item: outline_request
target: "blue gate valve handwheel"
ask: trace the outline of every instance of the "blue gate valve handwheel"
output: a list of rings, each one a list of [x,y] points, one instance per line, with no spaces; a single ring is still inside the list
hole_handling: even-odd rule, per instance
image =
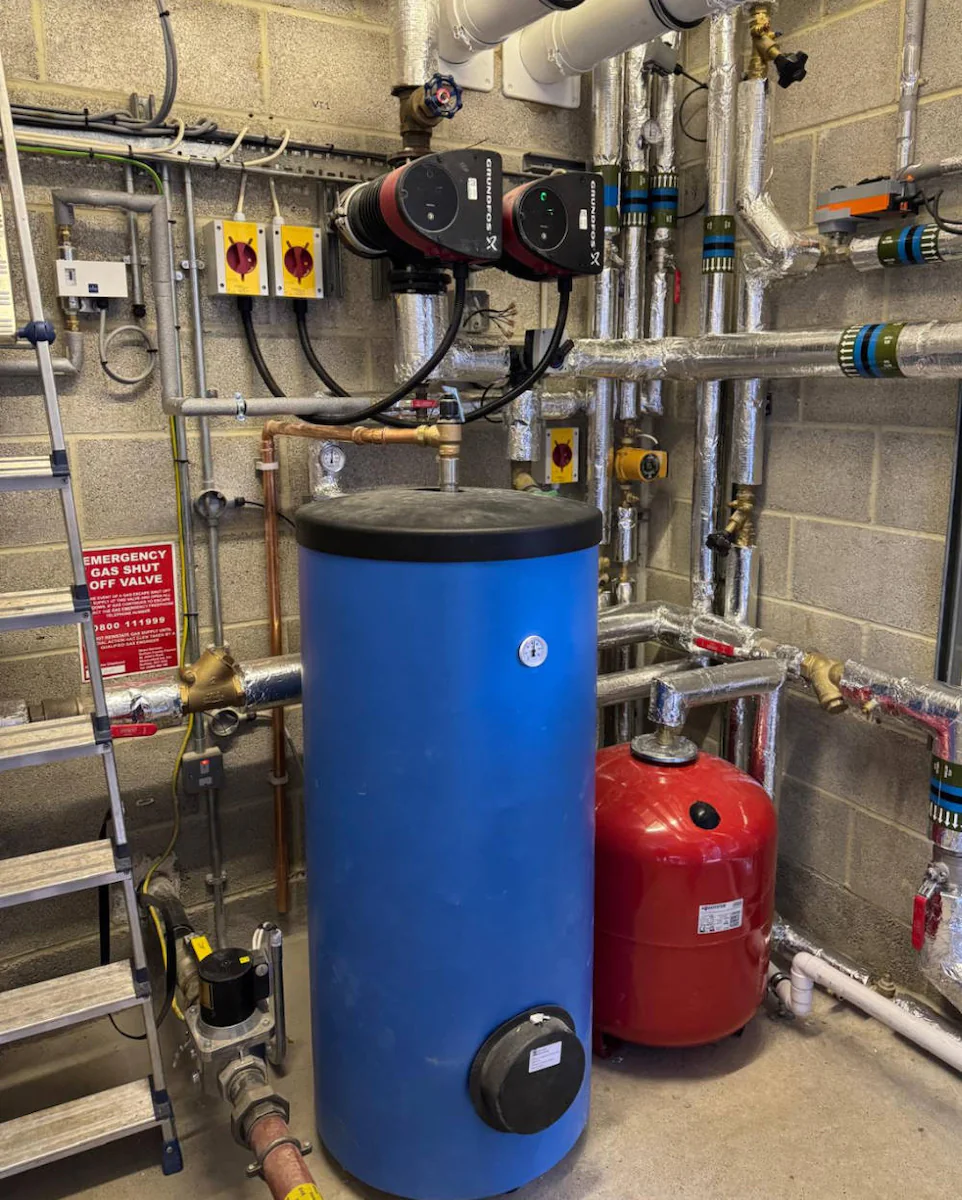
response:
[[[435,74],[424,86],[424,105],[431,115],[438,118],[451,119],[462,109],[463,102],[461,89],[453,77],[449,75]]]

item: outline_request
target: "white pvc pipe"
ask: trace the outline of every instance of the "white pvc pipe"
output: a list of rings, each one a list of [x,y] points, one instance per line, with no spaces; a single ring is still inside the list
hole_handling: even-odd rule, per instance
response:
[[[442,59],[453,64],[463,63],[479,52],[491,49],[505,41],[508,36],[543,17],[555,7],[569,7],[565,4],[554,4],[549,0],[441,0],[439,35],[439,49]]]
[[[534,79],[543,84],[554,84],[587,71],[606,59],[659,36],[669,30],[697,23],[711,11],[738,5],[720,0],[595,0],[586,0],[579,7],[543,18],[520,33],[520,56],[525,68]],[[667,14],[668,21],[662,19],[661,13]]]
[[[796,1016],[808,1016],[812,1010],[813,985],[817,983],[835,996],[859,1008],[894,1031],[962,1073],[962,1039],[938,1025],[902,1008],[810,953],[800,952],[792,960],[790,983],[782,982],[775,988],[779,998]]]

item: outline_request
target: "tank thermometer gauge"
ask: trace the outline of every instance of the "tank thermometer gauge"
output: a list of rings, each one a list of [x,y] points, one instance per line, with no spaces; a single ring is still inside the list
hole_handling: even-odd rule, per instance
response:
[[[346,456],[344,450],[334,442],[323,444],[320,451],[320,463],[324,471],[333,474],[339,473],[346,464]]]
[[[538,635],[530,635],[521,642],[518,651],[519,659],[524,666],[532,668],[541,666],[547,658],[548,648],[546,641]]]

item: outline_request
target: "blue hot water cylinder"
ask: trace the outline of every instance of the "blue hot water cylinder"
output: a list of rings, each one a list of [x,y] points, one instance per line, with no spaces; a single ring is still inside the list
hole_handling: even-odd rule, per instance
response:
[[[416,1200],[471,1200],[510,1191],[546,1172],[570,1151],[587,1122],[590,1051],[598,512],[584,504],[503,490],[469,489],[455,493],[391,488],[324,500],[298,512],[313,1042],[317,1125],[321,1140],[343,1168],[370,1186]]]

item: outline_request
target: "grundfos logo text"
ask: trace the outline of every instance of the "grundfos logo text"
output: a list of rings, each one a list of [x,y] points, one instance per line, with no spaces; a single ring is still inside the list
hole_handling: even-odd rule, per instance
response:
[[[486,194],[485,198],[486,208],[486,229],[489,233],[493,227],[493,159],[487,158],[485,164],[485,172]]]
[[[589,234],[590,262],[593,266],[600,265],[600,252],[597,241],[598,223],[598,184],[596,179],[591,179],[590,184],[590,211]]]

